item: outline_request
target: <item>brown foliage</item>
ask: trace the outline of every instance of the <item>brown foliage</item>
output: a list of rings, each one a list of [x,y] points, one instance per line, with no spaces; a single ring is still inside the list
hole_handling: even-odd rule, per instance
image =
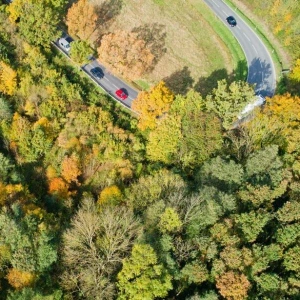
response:
[[[146,48],[146,44],[144,40],[139,39],[136,33],[131,33],[124,31],[116,31],[115,33],[111,33],[104,36],[101,41],[101,45],[98,49],[99,59],[102,62],[106,64],[115,72],[125,76],[130,79],[134,80],[140,77],[149,70],[153,63],[154,57],[150,50]]]
[[[247,295],[247,292],[250,287],[250,283],[245,275],[243,274],[234,273],[233,271],[229,271],[218,277],[216,285],[219,290],[220,293],[224,298],[234,300],[239,300],[246,299]]]
[[[35,280],[35,276],[33,273],[19,270],[14,268],[11,268],[7,276],[8,281],[10,285],[16,289],[21,289],[25,287],[31,286],[34,282]]]
[[[95,11],[95,7],[91,4],[90,4],[88,0],[79,0],[78,2],[73,4],[71,8],[68,11],[66,19],[66,23],[68,27],[68,30],[71,35],[77,35],[80,39],[87,40],[92,34],[96,29],[98,16]]]

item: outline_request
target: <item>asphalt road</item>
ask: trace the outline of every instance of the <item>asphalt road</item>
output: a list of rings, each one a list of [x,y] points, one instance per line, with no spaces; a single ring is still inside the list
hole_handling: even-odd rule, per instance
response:
[[[137,96],[138,92],[126,83],[120,79],[111,74],[104,66],[99,63],[96,59],[92,58],[89,63],[80,68],[85,72],[98,84],[117,101],[129,108],[131,108],[132,102]],[[99,79],[93,76],[90,71],[92,69],[96,67],[101,69],[103,73],[103,77]],[[129,97],[124,100],[119,99],[114,93],[119,89],[123,89]],[[69,56],[69,54],[64,48],[60,46],[57,39],[54,44],[66,55]],[[62,36],[69,41],[67,42],[72,42],[72,38],[66,35]]]
[[[251,84],[255,84],[255,92],[260,94],[265,97],[268,96],[270,97],[274,95],[276,84],[276,75],[274,65],[270,55],[263,43],[254,31],[229,7],[221,0],[203,0],[224,23],[231,31],[241,46],[246,56],[248,67],[248,73],[247,82]],[[229,16],[233,16],[237,21],[237,26],[231,28],[225,19]]]

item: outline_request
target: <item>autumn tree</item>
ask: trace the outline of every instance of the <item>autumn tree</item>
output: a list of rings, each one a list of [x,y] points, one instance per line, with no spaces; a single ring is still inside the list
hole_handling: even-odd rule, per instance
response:
[[[247,83],[242,81],[235,81],[230,84],[225,81],[227,80],[222,80],[218,82],[218,87],[213,90],[211,94],[207,96],[206,101],[206,105],[207,109],[214,111],[218,115],[222,121],[223,125],[225,129],[229,129],[233,124],[233,122],[237,119],[238,115],[242,112],[246,105],[254,99],[254,91],[252,87]]]
[[[160,81],[157,85],[153,86],[149,92],[144,91],[140,93],[137,98],[133,102],[132,107],[139,115],[139,123],[138,125],[141,130],[144,130],[148,128],[153,129],[156,127],[156,123],[158,118],[163,118],[164,114],[168,112],[171,104],[174,100],[174,96],[172,92],[168,89],[163,81]]]
[[[23,271],[13,268],[11,268],[7,276],[8,281],[10,285],[16,289],[20,289],[33,285],[33,284],[35,280],[35,274],[34,274],[30,272]]]
[[[138,38],[136,33],[123,31],[116,31],[116,32],[105,35],[102,38],[100,47],[98,49],[99,60],[108,66],[112,71],[120,74],[130,79],[134,80],[139,78],[148,71],[152,64],[154,59],[153,55],[149,49],[147,49],[145,41]]]
[[[247,297],[247,293],[250,287],[250,283],[245,275],[243,274],[234,273],[233,271],[228,271],[230,272],[225,273],[218,278],[217,281],[216,285],[219,290],[220,294],[226,299],[239,300],[246,299]]]
[[[120,190],[117,185],[114,185],[107,187],[102,190],[99,196],[98,203],[100,205],[106,205],[106,204],[110,205],[114,205],[118,204],[121,200],[122,198],[122,194]]]
[[[134,244],[131,255],[129,258],[124,259],[122,269],[118,275],[118,286],[119,292],[118,299],[122,300],[129,299],[135,300],[142,299],[149,299],[149,300],[168,296],[167,295],[169,290],[172,288],[171,277],[165,270],[163,265],[159,264],[156,254],[152,247],[146,244]]]
[[[276,95],[273,97],[267,99],[267,104],[263,112],[257,115],[258,118],[263,118],[262,114],[267,114],[270,123],[276,123],[280,126],[276,127],[280,130],[279,133],[282,136],[283,140],[281,140],[281,147],[286,147],[286,151],[291,154],[297,155],[300,151],[298,142],[300,131],[300,97],[290,95],[289,93],[284,95]],[[272,134],[279,134],[276,131]]]
[[[80,167],[80,163],[78,158],[75,154],[71,156],[70,157],[66,156],[63,161],[62,164],[62,175],[65,180],[69,183],[74,182],[78,183],[78,177],[81,173]]]
[[[68,27],[68,32],[72,35],[76,36],[82,40],[87,41],[97,28],[97,23],[98,17],[96,13],[95,6],[87,0],[79,0],[78,2],[74,3],[69,9],[67,13],[66,19],[66,23]]]
[[[5,94],[9,95],[13,95],[17,85],[17,74],[9,65],[2,61],[0,61],[0,91]]]
[[[194,91],[190,91],[186,96],[177,95],[169,110],[168,114],[162,117],[161,120],[157,120],[157,126],[149,135],[147,147],[147,153],[150,159],[170,164],[173,163],[179,163],[185,168],[193,168],[200,164],[219,149],[221,148],[223,140],[222,133],[221,122],[214,113],[204,112],[204,102],[201,96]]]

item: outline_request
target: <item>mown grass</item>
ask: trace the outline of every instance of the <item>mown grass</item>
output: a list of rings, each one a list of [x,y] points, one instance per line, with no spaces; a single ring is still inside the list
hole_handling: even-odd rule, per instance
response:
[[[263,31],[261,26],[257,23],[255,23],[244,14],[234,3],[229,0],[224,0],[225,3],[233,9],[234,9],[236,13],[240,15],[247,24],[255,31],[262,41],[268,50],[271,56],[275,66],[277,77],[277,78],[281,76],[280,75],[282,67],[281,63],[282,61],[275,46],[272,44]]]

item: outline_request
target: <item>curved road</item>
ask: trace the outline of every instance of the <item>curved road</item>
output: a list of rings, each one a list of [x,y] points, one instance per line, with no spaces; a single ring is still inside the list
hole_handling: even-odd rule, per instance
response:
[[[229,7],[221,0],[203,0],[225,24],[230,28],[232,33],[240,44],[246,56],[248,67],[248,73],[247,82],[251,84],[255,84],[255,92],[260,94],[265,97],[268,96],[270,97],[274,95],[276,84],[276,76],[274,64],[268,51],[263,43],[254,31]],[[230,27],[226,20],[227,16],[233,16],[237,21],[237,27]]]

